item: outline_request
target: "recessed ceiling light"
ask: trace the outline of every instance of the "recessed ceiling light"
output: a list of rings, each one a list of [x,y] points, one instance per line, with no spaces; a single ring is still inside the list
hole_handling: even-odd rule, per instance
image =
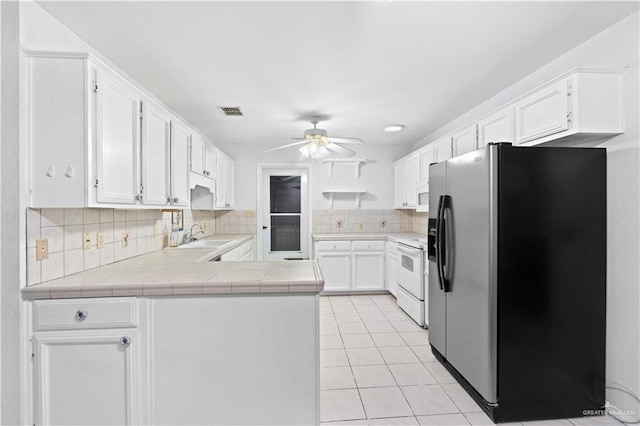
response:
[[[404,125],[398,124],[394,124],[396,125],[391,125],[384,128],[383,130],[386,132],[398,132],[404,129],[405,127]]]

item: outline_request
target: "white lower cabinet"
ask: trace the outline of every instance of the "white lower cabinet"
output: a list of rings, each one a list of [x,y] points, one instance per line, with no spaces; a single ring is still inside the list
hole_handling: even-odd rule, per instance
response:
[[[396,266],[398,253],[397,250],[397,243],[388,241],[386,244],[386,278],[387,288],[392,295],[396,296],[398,287],[397,283]]]
[[[319,241],[314,244],[314,253],[325,281],[324,291],[342,291],[385,290],[385,241]]]
[[[324,290],[327,291],[351,290],[351,254],[349,251],[343,252],[324,252],[316,253],[316,258],[325,281]]]
[[[135,408],[135,352],[138,342],[134,330],[113,331],[95,330],[78,333],[68,332],[53,332],[37,334],[33,339],[34,349],[34,374],[36,394],[34,399],[36,403],[35,424],[42,425],[77,425],[112,424],[128,425],[137,423]]]
[[[220,259],[222,261],[251,261],[255,260],[255,251],[254,249],[255,239],[252,238],[251,240],[246,242],[239,246],[223,254]]]
[[[136,300],[132,298],[110,298],[106,299],[68,299],[35,301],[32,305],[34,331],[32,341],[34,424],[41,425],[57,424],[62,425],[126,424],[142,423],[137,408],[141,399],[137,364],[143,340],[138,338]]]
[[[318,360],[319,346],[317,316],[318,300],[316,295],[261,296],[163,298],[153,299],[151,303],[152,316],[150,359],[151,424],[193,425],[200,424],[317,424],[319,404]]]
[[[33,419],[33,425],[246,424],[317,424],[319,420],[319,371],[318,294],[239,295],[121,298],[69,299],[32,301],[33,327],[32,335]]]

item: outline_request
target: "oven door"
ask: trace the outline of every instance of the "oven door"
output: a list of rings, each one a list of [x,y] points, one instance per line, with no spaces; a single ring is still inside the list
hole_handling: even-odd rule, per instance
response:
[[[396,267],[398,285],[418,300],[424,300],[423,269],[424,268],[422,250],[416,249],[402,244],[398,244],[397,269]]]

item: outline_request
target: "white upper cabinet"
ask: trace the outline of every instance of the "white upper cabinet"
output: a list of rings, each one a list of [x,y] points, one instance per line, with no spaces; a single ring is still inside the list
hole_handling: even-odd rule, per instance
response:
[[[452,147],[453,157],[458,156],[466,153],[471,152],[477,149],[477,129],[476,124],[472,126],[464,129],[453,134],[451,138],[452,142]]]
[[[406,207],[406,161],[403,159],[394,162],[394,182],[395,186],[394,199],[394,204],[396,208],[402,208]]]
[[[394,171],[395,187],[394,200],[395,208],[415,208],[417,204],[417,188],[420,183],[420,154],[417,152],[409,156],[396,161],[394,164]]]
[[[218,209],[232,209],[234,206],[234,162],[228,157],[220,151],[216,151],[216,196],[215,207]]]
[[[562,81],[551,86],[539,91],[517,103],[515,107],[516,112],[517,140],[519,144],[543,137],[549,135],[567,130],[569,126],[569,122],[568,81]]]
[[[170,193],[170,179],[171,127],[171,116],[158,106],[149,102],[143,102],[142,109],[141,162],[142,172],[141,191],[143,203],[149,205],[159,205],[163,206],[169,203]]]
[[[212,179],[216,179],[216,150],[213,145],[195,133],[192,137],[191,160],[191,171],[199,175]]]
[[[118,74],[99,60],[90,55],[25,52],[25,103],[21,112],[25,115],[25,139],[27,143],[29,160],[28,205],[35,208],[58,207],[142,207],[165,206],[172,197],[172,181],[181,187],[188,178],[188,169],[182,166],[187,163],[184,157],[188,153],[182,148],[172,153],[170,124],[173,118],[164,107],[127,78]],[[173,155],[182,155],[179,167],[172,168]]]
[[[96,129],[96,142],[97,202],[130,204],[134,203],[139,195],[138,168],[138,150],[139,130],[140,96],[132,86],[108,72],[97,68],[96,73],[96,115],[95,119]]]
[[[424,184],[428,185],[429,173],[429,165],[435,162],[434,150],[432,146],[428,144],[428,146],[420,150],[420,181]]]
[[[169,204],[182,207],[189,207],[190,203],[189,170],[189,166],[190,162],[189,153],[191,138],[191,132],[189,128],[173,120],[171,127],[171,162],[170,189]]]
[[[554,140],[563,141],[583,141],[621,133],[624,131],[622,95],[624,74],[620,72],[606,72],[583,70],[578,69],[534,91],[515,103],[516,144],[534,145]]]
[[[419,184],[420,180],[420,157],[418,152],[407,157],[406,162],[407,163],[406,168],[406,187],[407,185],[406,194],[407,207],[416,207],[417,203],[417,188]]]
[[[484,147],[489,143],[509,142],[515,144],[515,133],[514,110],[514,106],[509,106],[483,119],[478,122],[478,148]]]
[[[452,158],[452,148],[451,137],[447,137],[442,139],[441,139],[432,143],[434,152],[435,162],[441,162]]]

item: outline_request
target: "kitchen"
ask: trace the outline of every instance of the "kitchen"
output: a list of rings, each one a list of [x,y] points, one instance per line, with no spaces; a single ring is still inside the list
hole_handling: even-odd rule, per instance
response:
[[[640,376],[637,365],[639,322],[637,317],[638,293],[637,250],[638,202],[637,192],[629,194],[629,188],[638,188],[637,110],[637,12],[629,11],[588,36],[547,56],[545,60],[509,80],[487,82],[488,91],[478,95],[470,88],[468,99],[463,100],[459,109],[423,135],[414,134],[410,144],[375,143],[386,137],[378,127],[405,121],[404,116],[388,122],[386,117],[379,117],[371,129],[356,129],[340,123],[341,112],[325,111],[335,116],[320,122],[319,127],[327,129],[329,134],[363,138],[363,145],[345,145],[358,151],[354,158],[372,160],[361,164],[326,163],[321,159],[313,163],[299,161],[299,153],[295,148],[264,154],[264,150],[285,144],[311,126],[309,122],[292,118],[283,121],[284,135],[265,143],[227,143],[243,125],[241,121],[229,122],[229,137],[213,137],[216,147],[235,162],[234,210],[202,211],[185,209],[183,229],[188,230],[195,223],[204,224],[205,235],[222,238],[228,235],[251,233],[262,239],[257,229],[266,220],[260,214],[259,163],[279,163],[282,167],[297,163],[310,172],[310,205],[313,212],[307,223],[308,229],[317,234],[400,233],[414,232],[426,236],[426,214],[403,208],[395,201],[394,161],[419,150],[426,144],[440,139],[576,67],[607,69],[626,69],[626,126],[623,134],[595,142],[587,142],[585,146],[604,146],[608,148],[608,189],[610,207],[608,211],[608,286],[607,371],[608,381],[623,384],[637,395]],[[23,3],[19,8],[21,47],[26,50],[52,52],[83,52],[94,51],[35,3]],[[112,223],[130,223],[143,222],[145,227],[156,221],[160,234],[172,225],[172,213],[159,213],[157,208],[144,213],[114,210]],[[132,241],[121,258],[133,257],[154,248],[153,230],[131,233]],[[11,326],[12,316],[4,313],[17,309],[17,291],[28,282],[16,277],[17,288],[3,290],[3,328]],[[606,399],[619,408],[638,412],[637,403],[623,392],[609,390]],[[8,347],[20,348],[22,339],[14,334],[20,329],[16,324],[13,334],[3,332],[3,363],[12,361]],[[18,385],[27,378],[10,372],[3,375],[2,399],[15,397],[4,387],[14,383],[25,392],[28,385]],[[14,249],[15,253],[27,253],[27,236],[22,232],[15,236],[25,250]],[[24,419],[29,419],[31,409],[24,400],[13,405],[22,409]],[[40,268],[40,282],[61,274]],[[3,415],[10,419],[19,419],[20,413],[3,407]],[[21,277],[28,277],[26,259],[21,255]],[[412,132],[422,124],[406,122],[405,132]],[[18,189],[14,189],[18,205],[27,206]],[[12,247],[5,236],[12,235],[9,229],[2,237],[3,248]],[[301,112],[324,107],[322,103],[317,106],[299,106]],[[245,137],[250,140],[262,140],[262,135],[258,132]],[[224,103],[246,105],[242,100],[224,99]],[[83,260],[82,267],[95,265],[96,259]],[[100,40],[96,40],[94,48],[109,57],[101,48]],[[18,218],[24,229],[29,229],[26,218]],[[69,269],[80,272],[80,265],[69,263]],[[9,185],[3,164],[3,187]],[[306,257],[313,252],[309,238]],[[51,255],[60,253],[59,248],[51,247]],[[69,226],[79,226],[76,220],[72,219]],[[56,228],[54,221],[43,228]],[[9,19],[11,13],[3,13],[3,19]],[[394,6],[391,1],[378,6]],[[190,107],[184,106],[184,118]],[[65,231],[46,229],[53,233]],[[63,169],[56,172],[63,174],[68,170]],[[131,53],[122,46],[122,52]],[[16,363],[13,370],[20,371]],[[364,108],[354,103],[354,108]]]

